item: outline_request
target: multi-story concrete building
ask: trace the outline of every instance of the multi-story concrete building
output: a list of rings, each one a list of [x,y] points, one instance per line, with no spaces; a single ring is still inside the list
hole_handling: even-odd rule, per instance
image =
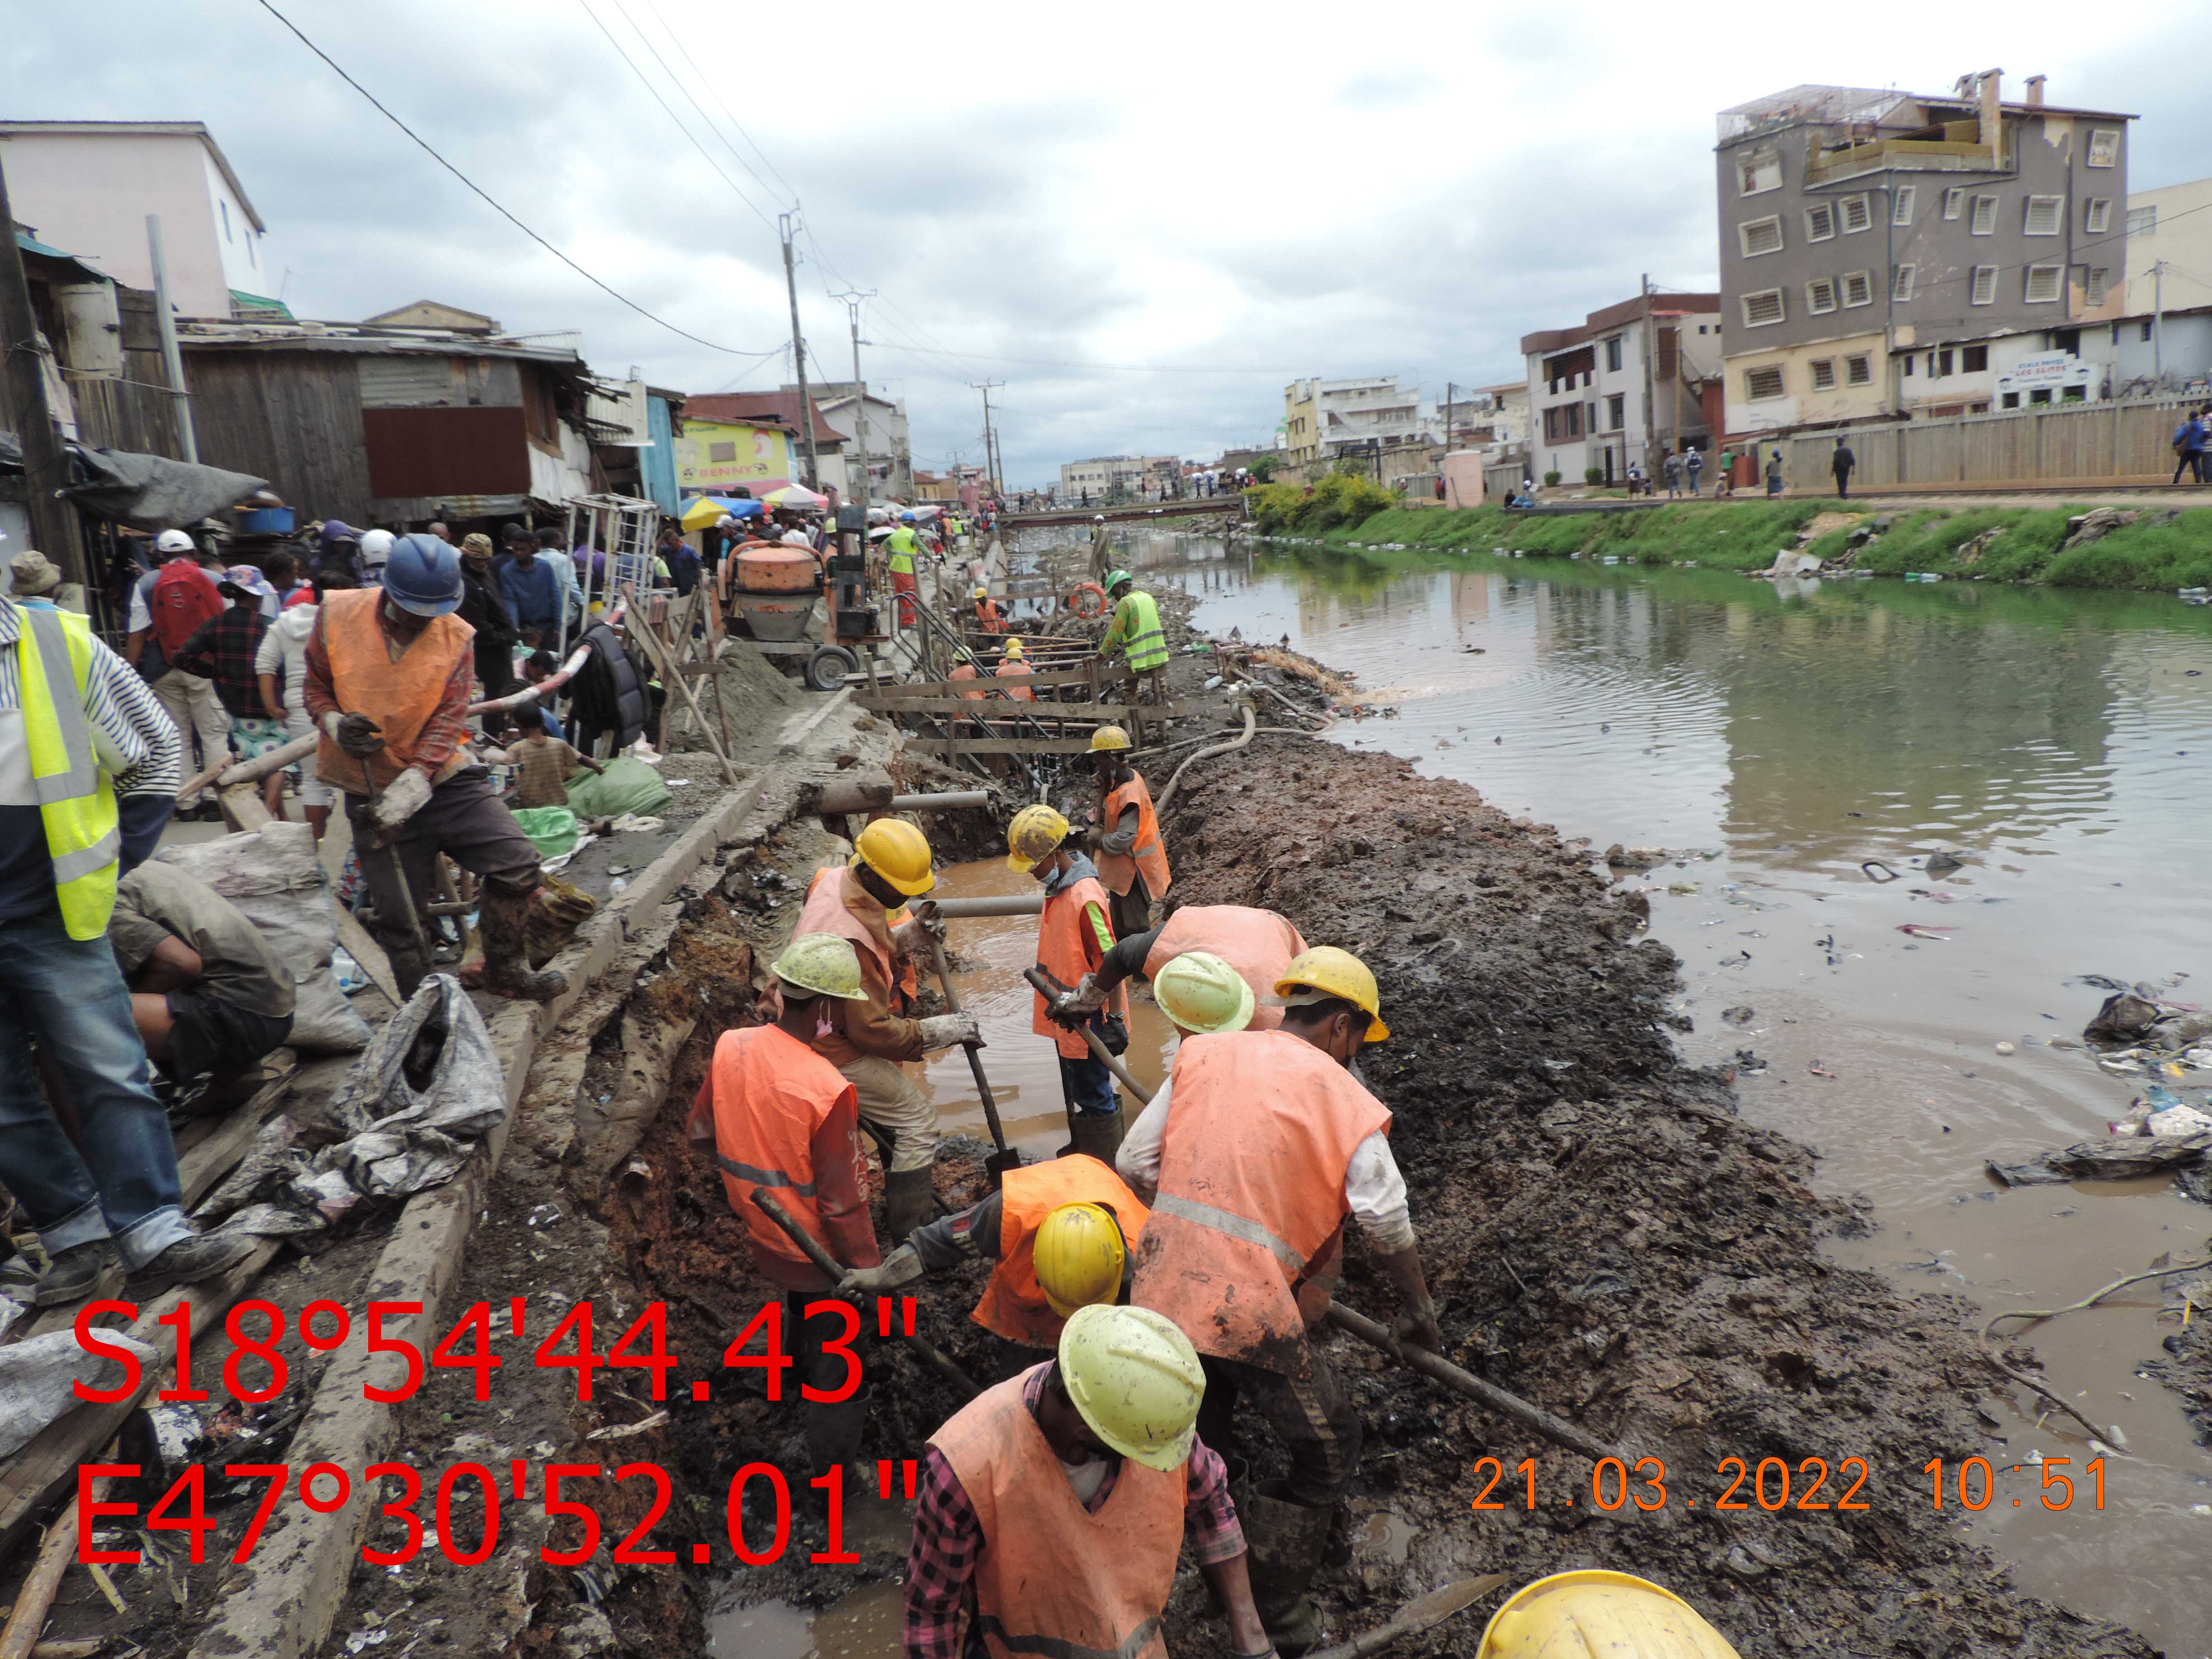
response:
[[[1345,455],[1375,456],[1403,447],[1426,445],[1434,441],[1433,423],[1423,412],[1419,386],[1401,387],[1395,374],[1330,380],[1316,377],[1293,381],[1285,391],[1284,459],[1293,466],[1334,460]]]
[[[1527,362],[1527,449],[1530,471],[1538,477],[1557,471],[1564,483],[1578,483],[1595,468],[1607,483],[1622,479],[1632,459],[1654,473],[1662,455],[1684,447],[1705,447],[1710,436],[1703,387],[1718,375],[1721,358],[1720,295],[1652,292],[1588,314],[1582,325],[1525,335],[1520,343]]]
[[[1717,144],[1727,431],[1741,435],[1905,416],[1980,413],[2016,403],[2101,396],[2102,380],[2082,357],[2083,326],[2116,322],[2124,312],[2128,115],[2046,105],[2041,76],[2029,78],[2023,102],[2004,103],[1998,70],[1963,78],[1952,96],[1803,85],[1722,112]],[[2052,356],[2081,359],[2085,367],[2053,372]]]
[[[1129,499],[1157,498],[1164,484],[1171,492],[1182,465],[1178,457],[1121,455],[1087,459],[1060,466],[1059,500],[1065,502],[1098,501],[1118,487]]]
[[[848,492],[857,492],[862,455],[866,456],[870,499],[912,501],[916,496],[907,412],[903,403],[848,382],[811,383],[808,390],[820,419],[834,428],[842,439]],[[778,389],[785,397],[796,398],[798,387],[787,383]]]
[[[2127,198],[2126,237],[2127,316],[2112,329],[2110,343],[2117,394],[2185,390],[2212,378],[2212,178],[2130,194]]]

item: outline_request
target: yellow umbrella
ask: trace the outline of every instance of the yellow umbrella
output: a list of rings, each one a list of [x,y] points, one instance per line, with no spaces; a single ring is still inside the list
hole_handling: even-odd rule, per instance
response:
[[[727,514],[728,509],[724,504],[711,498],[702,497],[695,500],[686,507],[679,520],[682,528],[688,532],[713,526]]]

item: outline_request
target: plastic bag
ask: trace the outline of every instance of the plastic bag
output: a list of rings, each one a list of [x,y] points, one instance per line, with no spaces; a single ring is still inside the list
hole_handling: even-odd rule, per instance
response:
[[[0,1458],[10,1455],[37,1436],[46,1426],[79,1407],[72,1384],[82,1382],[88,1388],[112,1388],[125,1374],[122,1362],[82,1347],[74,1330],[52,1331],[0,1349]],[[118,1331],[102,1332],[102,1341],[130,1350],[143,1365],[156,1358],[152,1346]]]
[[[576,812],[567,807],[514,808],[514,816],[526,835],[534,842],[542,860],[556,858],[572,851],[580,840]]]
[[[648,765],[629,755],[620,755],[606,763],[601,775],[586,773],[567,786],[569,805],[578,816],[586,817],[615,817],[628,814],[641,817],[657,813],[672,804],[673,797],[662,777]]]
[[[264,934],[292,971],[295,983],[295,1018],[288,1042],[296,1049],[356,1053],[368,1045],[371,1029],[343,995],[331,966],[337,926],[312,830],[307,823],[270,823],[257,832],[229,835],[203,842],[164,847],[156,856],[201,880],[235,906]]]
[[[392,1130],[410,1124],[472,1139],[501,1120],[507,1110],[506,1076],[482,1016],[453,975],[441,973],[428,976],[408,1002],[377,1032],[369,1048],[333,1091],[330,1113],[356,1135],[371,1129]],[[318,1159],[322,1167],[331,1168],[334,1159]]]

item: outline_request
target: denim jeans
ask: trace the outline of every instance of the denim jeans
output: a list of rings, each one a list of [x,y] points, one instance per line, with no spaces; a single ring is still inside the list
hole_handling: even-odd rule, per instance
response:
[[[1076,1113],[1085,1115],[1111,1115],[1121,1105],[1114,1089],[1112,1074],[1095,1055],[1087,1055],[1079,1060],[1060,1056],[1059,1061],[1063,1087]]]
[[[147,1058],[132,1020],[130,996],[106,938],[73,941],[56,909],[0,927],[0,1177],[23,1206],[49,1255],[111,1236],[126,1267],[135,1269],[192,1231],[182,1212],[176,1157],[164,1109],[150,1091]],[[30,1047],[33,1038],[63,1079],[77,1123],[76,1144],[62,1130],[42,1091]]]

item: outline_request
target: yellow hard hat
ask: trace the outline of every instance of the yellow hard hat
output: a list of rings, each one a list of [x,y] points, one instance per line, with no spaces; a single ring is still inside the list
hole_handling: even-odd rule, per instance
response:
[[[848,1000],[867,1000],[854,944],[839,935],[813,933],[794,938],[775,961],[772,972],[788,986],[817,994]]]
[[[1358,957],[1337,947],[1316,945],[1293,959],[1275,985],[1276,995],[1289,998],[1304,992],[1318,992],[1348,1000],[1371,1016],[1365,1039],[1370,1044],[1386,1040],[1390,1033],[1379,1015],[1379,991],[1373,974]]]
[[[1250,1022],[1256,1005],[1252,988],[1227,961],[1211,952],[1194,951],[1182,953],[1167,963],[1152,981],[1153,996],[1160,1007],[1180,1029],[1199,1034],[1215,1034],[1243,1030]]]
[[[853,862],[864,865],[897,890],[911,897],[927,893],[934,886],[931,852],[926,837],[916,826],[902,819],[884,818],[870,823],[861,830],[856,841]]]
[[[1006,657],[1018,659],[1025,656],[1025,647],[1021,639],[1018,636],[1009,636],[1004,644],[1003,653]]]
[[[986,586],[979,585],[974,587],[971,596],[973,599],[981,600],[988,599],[988,590]]]
[[[1554,1574],[1524,1586],[1500,1607],[1486,1627],[1476,1659],[1741,1659],[1736,1651],[1691,1605],[1656,1583],[1624,1573],[1599,1569]]]
[[[1032,1249],[1036,1281],[1052,1310],[1064,1319],[1083,1306],[1117,1300],[1126,1259],[1126,1243],[1113,1214],[1096,1203],[1079,1202],[1060,1205],[1048,1214],[1037,1229]]]
[[[1024,872],[1032,871],[1036,864],[1056,850],[1069,833],[1070,825],[1065,817],[1048,805],[1035,804],[1021,809],[1008,828],[1009,869]]]
[[[1112,1449],[1155,1470],[1172,1471],[1188,1459],[1206,1382],[1196,1350],[1173,1321],[1149,1308],[1096,1304],[1076,1309],[1063,1328],[1057,1351],[1061,1381],[1069,1398],[1091,1430]]]
[[[1127,733],[1121,726],[1109,724],[1097,727],[1091,736],[1090,747],[1091,751],[1127,750],[1133,746]]]

